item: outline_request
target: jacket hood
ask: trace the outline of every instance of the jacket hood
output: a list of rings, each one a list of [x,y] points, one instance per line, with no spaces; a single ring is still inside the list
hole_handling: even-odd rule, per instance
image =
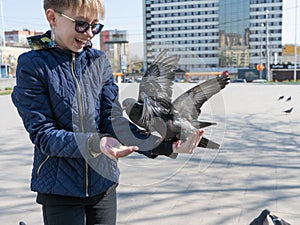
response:
[[[45,33],[41,35],[39,35],[27,37],[27,40],[29,45],[32,50],[40,50],[45,49],[56,48],[60,47],[51,39],[51,32],[50,30]],[[93,47],[91,41],[88,41],[85,46],[84,49]]]

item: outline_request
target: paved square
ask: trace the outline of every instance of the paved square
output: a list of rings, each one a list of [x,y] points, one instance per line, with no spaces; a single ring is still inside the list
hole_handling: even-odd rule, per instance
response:
[[[300,220],[300,133],[300,85],[239,84],[231,83],[219,94],[211,99],[204,105],[200,119],[214,121],[217,125],[205,130],[205,136],[221,144],[221,151],[199,149],[192,155],[181,155],[176,160],[160,157],[155,160],[148,159],[136,154],[120,160],[121,176],[118,192],[118,225],[146,225],[150,224],[161,225],[190,225],[246,225],[265,208],[282,217],[292,224],[298,224]],[[40,207],[35,202],[35,194],[29,190],[29,186],[33,152],[31,144],[20,119],[11,103],[10,96],[0,96],[0,152],[0,176],[1,182],[0,191],[0,224],[15,225],[21,220],[26,221],[28,225],[42,225]],[[138,84],[120,84],[120,99],[130,96],[136,96]],[[183,91],[196,84],[176,84],[174,88],[174,96],[178,95]],[[292,114],[284,114],[283,110],[294,107]],[[280,95],[286,96],[281,101],[277,100]],[[285,101],[288,96],[292,96],[291,101]]]

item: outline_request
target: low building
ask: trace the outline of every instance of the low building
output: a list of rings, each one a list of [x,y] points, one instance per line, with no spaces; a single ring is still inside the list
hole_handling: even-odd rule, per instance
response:
[[[130,58],[129,45],[127,35],[127,31],[113,30],[106,30],[101,32],[100,37],[100,49],[106,53],[112,66],[113,72],[117,73],[118,72],[127,73],[128,71],[128,67],[130,64]]]
[[[27,41],[27,37],[37,35],[45,33],[43,32],[38,32],[25,29],[23,30],[17,30],[9,31],[5,31],[5,46],[16,47],[28,47]]]
[[[6,46],[4,47],[0,47],[0,54],[1,65],[9,65],[4,67],[9,68],[5,73],[1,73],[1,77],[4,78],[8,77],[9,76],[13,77],[15,76],[17,63],[18,58],[21,54],[30,50],[29,47],[14,47]]]
[[[17,62],[19,55],[30,50],[27,42],[27,37],[40,34],[44,33],[42,32],[31,31],[26,29],[24,29],[26,30],[21,30],[5,31],[5,44],[1,46],[0,47],[0,57],[1,73],[0,77],[3,78],[10,77],[14,77],[16,71]]]
[[[296,64],[294,67],[294,64],[271,64],[270,66],[271,72],[273,79],[273,81],[280,82],[285,81],[300,80],[300,64]],[[296,69],[295,71],[295,67],[296,65]],[[295,73],[296,70],[296,75]]]
[[[283,64],[294,63],[295,59],[295,45],[289,44],[288,46],[288,44],[284,46],[282,50],[282,62]],[[297,46],[296,62],[300,63],[300,46]]]

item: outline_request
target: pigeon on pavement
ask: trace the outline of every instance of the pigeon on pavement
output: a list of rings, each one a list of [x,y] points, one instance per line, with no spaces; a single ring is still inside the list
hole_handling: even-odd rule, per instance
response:
[[[269,214],[270,217],[274,225],[291,225],[291,224],[287,222],[281,218],[280,218],[273,214]]]
[[[291,96],[287,98],[286,101],[290,101],[292,97]]]
[[[280,100],[284,98],[283,94],[282,96],[281,96],[277,99]]]
[[[198,118],[201,112],[201,106],[210,98],[226,86],[230,82],[227,70],[221,75],[199,84],[188,90],[172,101],[172,88],[175,77],[175,70],[178,64],[179,59],[176,55],[170,56],[166,56],[168,49],[164,49],[154,60],[147,70],[140,83],[138,100],[132,98],[128,98],[123,101],[122,105],[131,121],[150,132],[156,131],[166,140],[175,141],[179,140],[184,140],[197,130],[212,125],[216,125],[213,122],[199,121]],[[203,136],[198,146],[199,147],[218,149],[220,145],[204,137]]]
[[[292,112],[293,111],[293,107],[292,107],[288,109],[283,111],[284,113],[288,114]]]
[[[252,225],[269,225],[268,218],[269,213],[270,215],[270,211],[268,209],[264,209],[257,218],[256,218],[249,224]]]

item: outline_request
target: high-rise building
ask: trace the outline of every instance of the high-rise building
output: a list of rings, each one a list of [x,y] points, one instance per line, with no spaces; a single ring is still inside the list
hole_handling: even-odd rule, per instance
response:
[[[283,4],[283,0],[250,0],[250,38],[249,42],[250,54],[250,66],[259,63],[269,64],[274,63],[281,62],[282,48],[282,22]]]
[[[144,26],[145,56],[147,64],[151,63],[153,59],[163,48],[168,47],[171,54],[177,54],[180,58],[179,65],[181,69],[188,71],[197,71],[205,68],[209,69],[221,67],[240,68],[254,68],[256,64],[271,64],[275,60],[280,61],[281,54],[282,20],[282,0],[171,0],[144,0]]]

